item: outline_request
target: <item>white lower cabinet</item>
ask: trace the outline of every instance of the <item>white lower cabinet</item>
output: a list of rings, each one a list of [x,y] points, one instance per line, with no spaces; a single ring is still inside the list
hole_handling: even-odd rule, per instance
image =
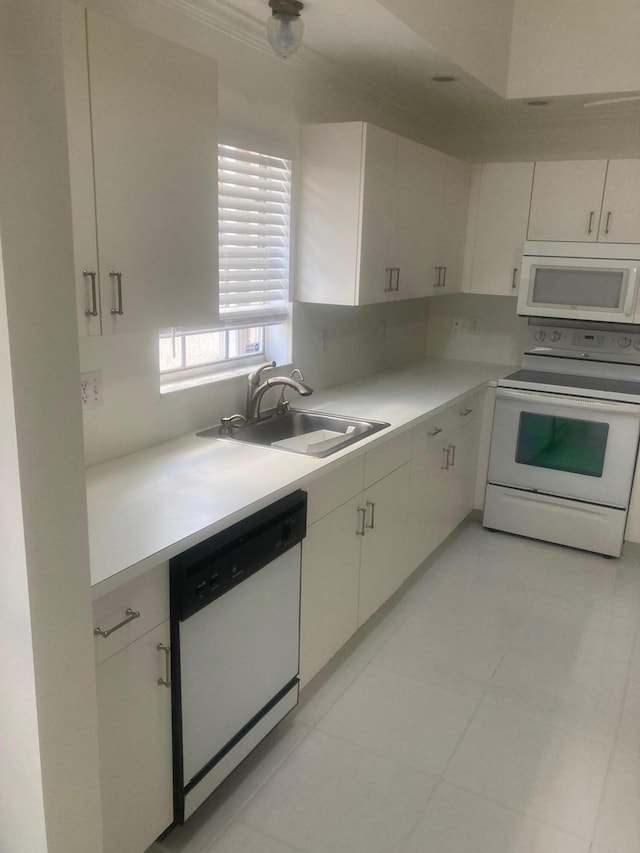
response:
[[[104,842],[104,853],[142,853],[173,822],[171,691],[163,682],[169,681],[170,627],[167,619],[107,656],[102,660],[102,649],[110,644],[111,638],[96,637],[96,646],[101,652],[96,670],[97,686],[99,753]],[[131,588],[132,610],[138,608],[141,615],[113,633],[113,641],[120,645],[127,632],[144,626],[144,621],[153,608],[155,590],[163,572],[150,573],[153,583],[134,582],[123,589]],[[119,591],[106,597],[106,606],[100,598],[94,603],[94,616],[98,615],[100,628],[115,626],[115,621],[105,621],[104,615],[111,606],[108,599],[118,595]],[[168,593],[163,606],[168,610]]]
[[[414,457],[411,463],[407,525],[408,529],[407,545],[414,567],[420,564],[455,528],[473,508],[479,432],[479,401],[476,397],[472,403],[457,407],[457,422],[451,418],[451,413],[446,412],[421,427],[430,442],[425,450]],[[468,411],[468,415],[461,414]]]
[[[167,678],[167,653],[158,646],[169,647],[169,624],[168,620],[132,643],[97,667],[97,680],[100,766],[105,853],[142,853],[173,821],[173,809],[171,711],[171,691],[158,680]]]
[[[364,472],[361,463],[362,457],[312,484],[308,489],[310,522],[302,549],[301,632],[300,669],[303,687],[330,659],[357,629],[366,622],[473,508],[482,394],[474,394],[447,408],[418,427],[372,449],[364,458]],[[328,502],[330,494],[336,495],[333,506]]]
[[[364,535],[358,537],[361,541],[361,553],[357,622],[358,628],[391,596],[415,567],[408,562],[406,549],[409,476],[409,462],[387,476],[364,492],[359,505],[361,517],[364,521]]]
[[[360,538],[357,534],[359,496],[335,509],[323,518],[308,527],[302,550],[300,681],[305,685],[329,660],[357,629],[358,597],[360,566]]]

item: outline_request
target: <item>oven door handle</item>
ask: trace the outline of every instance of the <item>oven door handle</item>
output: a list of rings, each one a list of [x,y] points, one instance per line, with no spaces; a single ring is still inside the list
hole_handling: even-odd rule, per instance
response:
[[[613,401],[579,397],[570,395],[533,391],[523,391],[498,387],[496,394],[496,399],[509,399],[531,404],[539,403],[556,405],[563,408],[583,409],[595,412],[605,412],[634,415],[640,418],[640,405],[619,401]]]

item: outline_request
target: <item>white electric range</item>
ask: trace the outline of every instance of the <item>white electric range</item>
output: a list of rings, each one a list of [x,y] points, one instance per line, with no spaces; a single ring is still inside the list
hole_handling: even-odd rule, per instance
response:
[[[522,369],[498,381],[483,524],[488,527],[613,556],[621,553],[637,454],[640,429],[640,329],[609,324],[530,321],[530,347],[523,356]]]

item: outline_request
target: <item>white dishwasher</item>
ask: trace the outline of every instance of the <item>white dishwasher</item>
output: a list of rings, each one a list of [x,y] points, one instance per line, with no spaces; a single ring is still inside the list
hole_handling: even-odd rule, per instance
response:
[[[298,701],[301,542],[306,532],[306,494],[299,490],[170,560],[171,600],[173,735],[174,767],[174,822],[183,823]]]

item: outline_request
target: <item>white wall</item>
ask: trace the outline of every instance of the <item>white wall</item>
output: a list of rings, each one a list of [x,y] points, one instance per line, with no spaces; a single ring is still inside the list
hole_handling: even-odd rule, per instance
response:
[[[640,16],[637,0],[561,0],[515,0],[507,95],[511,98],[532,98],[545,96],[601,93],[638,90],[640,76]]]
[[[147,0],[92,1],[88,4],[97,11],[106,10],[134,23],[145,23],[149,29],[215,57],[218,63],[220,125],[239,132],[274,140],[295,151],[300,123],[319,121],[366,120],[436,145],[440,138],[424,116],[412,120],[396,106],[378,101],[370,92],[345,81],[332,65],[311,59],[303,63],[283,62],[272,54],[261,32],[262,47],[238,40]],[[102,369],[104,406],[84,412],[86,463],[93,464],[217,422],[222,415],[243,410],[246,380],[237,379],[161,396],[158,385],[156,336],[142,333],[80,340],[80,354],[82,371]],[[362,310],[296,305],[293,345],[294,363],[301,366],[310,385],[319,388],[422,356],[426,326],[426,306],[411,309],[389,304]],[[326,344],[320,345],[319,331],[326,328]]]
[[[98,775],[95,677],[90,600],[81,418],[77,390],[79,364],[76,342],[70,202],[61,54],[56,5],[48,0],[4,0],[0,7],[0,112],[3,124],[0,151],[0,229],[2,274],[0,284],[0,466],[0,533],[2,537],[0,588],[0,849],[11,853],[100,853],[102,846]]]

